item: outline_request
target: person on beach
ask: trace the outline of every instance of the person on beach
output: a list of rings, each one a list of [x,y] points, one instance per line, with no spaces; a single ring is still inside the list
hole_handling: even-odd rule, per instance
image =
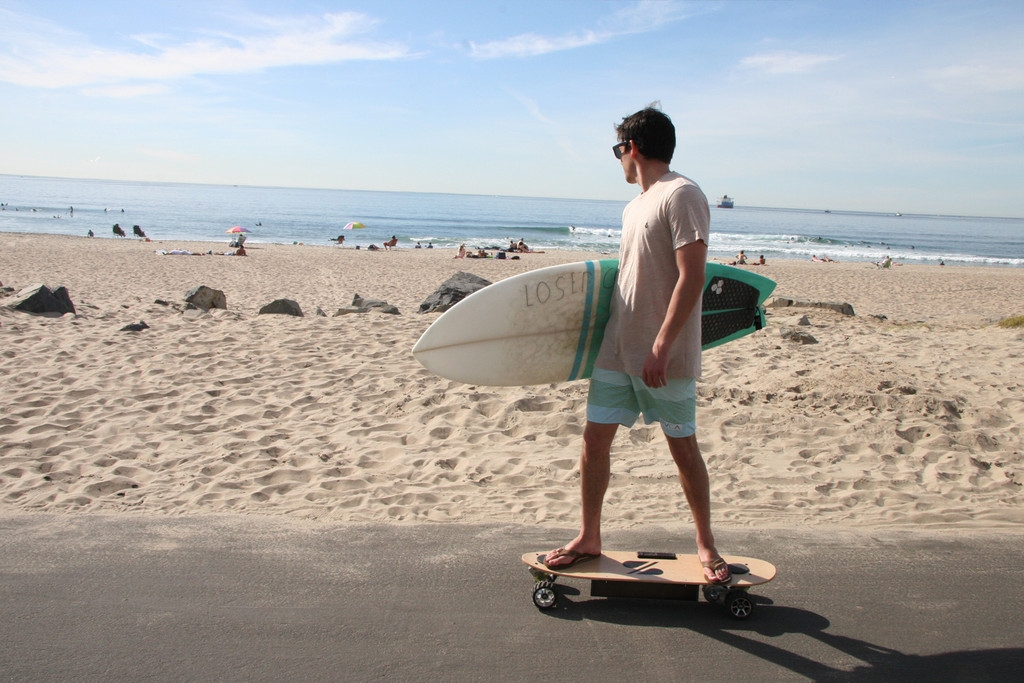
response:
[[[466,251],[465,244],[461,244],[455,257],[455,259],[462,259],[466,258]]]
[[[579,534],[567,544],[545,555],[544,563],[550,568],[562,568],[602,553],[601,524],[603,502],[610,478],[610,449],[619,425],[630,428],[642,412],[646,423],[659,422],[677,467],[685,497],[695,520],[697,552],[707,580],[721,584],[731,579],[729,568],[716,549],[711,525],[709,476],[695,436],[696,382],[701,372],[701,297],[704,284],[710,214],[707,198],[695,182],[669,169],[676,142],[674,126],[668,116],[651,106],[625,118],[616,128],[619,142],[612,148],[628,183],[639,185],[641,193],[625,207],[619,255],[620,264],[605,334],[590,381],[581,459],[581,526]]]

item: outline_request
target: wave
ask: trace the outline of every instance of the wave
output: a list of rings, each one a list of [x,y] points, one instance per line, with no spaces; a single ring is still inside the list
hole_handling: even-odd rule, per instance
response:
[[[578,226],[574,225],[567,228],[570,234],[599,235],[621,237],[621,229],[617,227],[596,227]]]
[[[510,233],[534,233],[539,235],[548,234],[552,236],[591,235],[603,235],[619,237],[622,229],[609,227],[590,227],[579,225],[554,226],[546,225],[501,225],[499,226],[471,226],[477,229],[491,231],[502,231]]]
[[[712,244],[762,244],[775,246],[780,245],[816,245],[840,247],[867,246],[874,244],[881,246],[890,246],[889,243],[883,242],[876,243],[863,240],[846,239],[837,237],[811,236],[796,234],[757,234],[714,232],[710,234]]]
[[[838,261],[880,262],[887,256],[898,262],[922,264],[936,264],[989,265],[1018,267],[1024,265],[1024,258],[1013,256],[1000,256],[969,254],[957,249],[941,248],[937,246],[922,248],[907,244],[821,237],[811,237],[799,235],[712,233],[709,253],[719,257],[732,258],[740,249],[753,256],[763,254],[767,257],[801,259],[810,259],[815,256],[831,258]]]

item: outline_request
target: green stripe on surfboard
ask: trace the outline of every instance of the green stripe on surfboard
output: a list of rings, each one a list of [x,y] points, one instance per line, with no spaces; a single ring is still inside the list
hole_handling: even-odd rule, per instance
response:
[[[575,359],[568,380],[590,377],[604,336],[604,331],[610,315],[610,308],[618,266],[618,259],[606,259],[586,262],[588,283],[585,307]]]

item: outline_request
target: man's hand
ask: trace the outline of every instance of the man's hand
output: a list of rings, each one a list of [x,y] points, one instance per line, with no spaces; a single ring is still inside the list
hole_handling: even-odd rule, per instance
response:
[[[678,276],[665,318],[655,341],[642,369],[642,379],[647,386],[657,388],[667,385],[667,370],[671,346],[688,318],[697,308],[704,286],[706,256],[706,245],[701,239],[677,249],[675,253]]]
[[[652,388],[658,388],[667,384],[667,377],[668,353],[659,354],[652,350],[646,360],[642,369],[642,379],[645,384]]]

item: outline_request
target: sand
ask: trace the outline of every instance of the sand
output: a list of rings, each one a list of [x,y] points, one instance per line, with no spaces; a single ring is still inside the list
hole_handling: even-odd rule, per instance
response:
[[[418,314],[418,305],[444,280],[461,269],[493,281],[530,269],[596,256],[572,252],[525,255],[520,261],[454,260],[452,251],[403,249],[378,253],[328,246],[247,244],[249,257],[160,256],[156,249],[225,250],[227,245],[0,234],[0,283],[17,289],[38,283],[67,287],[78,314],[54,318],[15,312],[0,304],[0,512],[199,514],[234,513],[338,521],[510,523],[573,526],[577,523],[578,454],[584,417],[586,383],[504,388],[465,385],[431,375],[411,357],[411,346],[437,314]],[[778,294],[809,300],[851,303],[854,317],[820,309],[770,309],[768,329],[706,353],[699,390],[698,437],[710,470],[716,524],[740,527],[815,525],[930,527],[996,527],[1024,523],[1024,332],[995,326],[1000,318],[1024,314],[1024,269],[905,266],[882,271],[869,264],[778,261],[758,270],[779,282]],[[659,429],[640,425],[618,436],[605,512],[606,528],[691,523]],[[185,291],[202,284],[225,291],[228,309],[198,314],[181,310]],[[357,294],[389,301],[401,314],[332,315]],[[297,300],[306,316],[256,315],[259,307],[279,297]],[[818,343],[802,344],[782,337],[784,328],[810,333]],[[150,329],[123,333],[120,327],[144,319]]]

